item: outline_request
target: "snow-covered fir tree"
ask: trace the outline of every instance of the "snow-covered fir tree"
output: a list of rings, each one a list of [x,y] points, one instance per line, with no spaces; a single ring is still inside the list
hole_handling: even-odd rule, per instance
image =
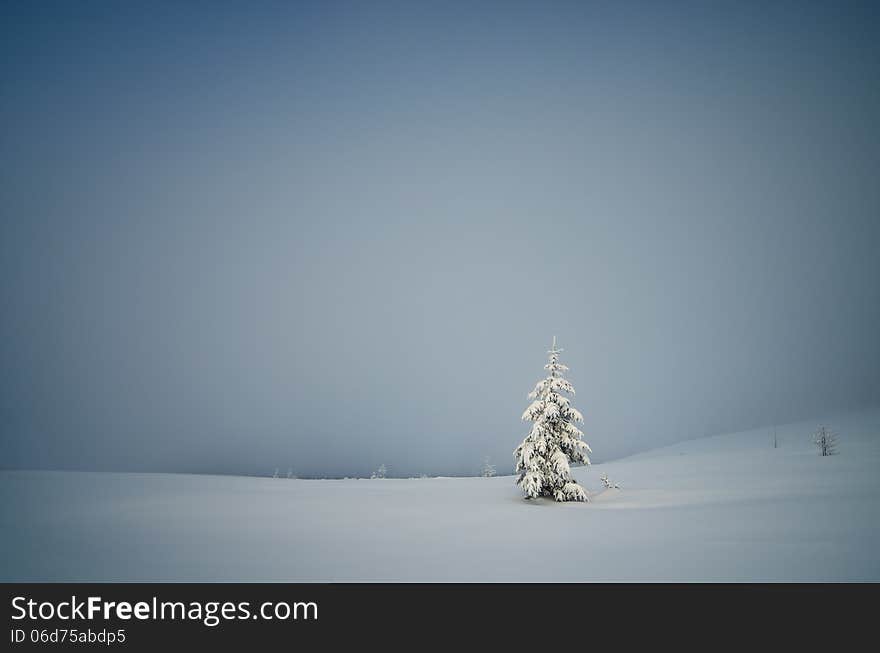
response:
[[[489,463],[489,459],[487,456],[481,469],[481,476],[487,478],[496,476],[496,470],[494,465]]]
[[[371,479],[382,479],[386,478],[387,470],[385,465],[381,464],[377,470],[371,475]]]
[[[820,426],[814,435],[813,440],[818,449],[821,456],[830,456],[837,454],[837,434],[832,430],[824,426]]]
[[[608,478],[607,474],[603,473],[600,479],[602,481],[603,485],[606,489],[620,489],[618,484]]]
[[[533,422],[532,427],[522,443],[515,449],[516,470],[518,474],[517,483],[528,499],[542,496],[551,497],[558,501],[588,501],[587,494],[571,475],[570,462],[589,464],[590,447],[582,439],[583,433],[575,424],[584,420],[581,414],[562,393],[575,395],[574,387],[561,375],[569,368],[559,361],[559,354],[564,350],[557,348],[554,335],[552,348],[548,351],[549,361],[545,368],[549,375],[538,383],[528,397],[534,400],[522,415],[523,420]]]

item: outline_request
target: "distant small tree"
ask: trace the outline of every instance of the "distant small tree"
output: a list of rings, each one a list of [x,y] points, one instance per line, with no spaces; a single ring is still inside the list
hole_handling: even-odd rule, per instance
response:
[[[275,468],[272,478],[273,478],[277,479],[279,474],[279,469],[277,468]]]
[[[819,450],[820,456],[830,456],[838,453],[838,437],[836,433],[829,428],[824,426],[820,426],[813,436],[813,440]]]
[[[496,470],[494,465],[489,463],[489,459],[487,456],[481,469],[481,476],[485,478],[494,477],[496,474]]]
[[[387,473],[387,469],[385,465],[381,464],[377,470],[371,475],[371,479],[382,479],[386,478]]]
[[[778,448],[777,430],[774,426],[773,439],[773,447],[774,449]]]
[[[601,482],[602,480],[603,486],[607,489],[620,489],[619,485],[615,482],[611,481],[604,472],[600,478]]]

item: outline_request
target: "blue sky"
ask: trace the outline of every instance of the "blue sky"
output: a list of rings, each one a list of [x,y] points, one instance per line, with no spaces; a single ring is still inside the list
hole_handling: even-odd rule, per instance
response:
[[[506,2],[502,3],[90,3],[4,3],[0,43],[0,300],[0,466],[259,473],[290,466],[302,474],[364,474],[384,462],[395,473],[474,473],[487,455],[505,472],[526,429],[519,421],[553,335],[559,336],[597,460],[684,438],[798,419],[880,402],[880,274],[877,171],[880,167],[880,22],[871,3]]]

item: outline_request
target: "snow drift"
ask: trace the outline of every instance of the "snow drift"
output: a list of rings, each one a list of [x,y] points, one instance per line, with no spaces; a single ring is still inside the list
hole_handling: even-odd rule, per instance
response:
[[[774,449],[772,428],[692,440],[611,462],[573,470],[591,496],[592,502],[558,504],[546,499],[524,501],[512,477],[349,480],[308,480],[157,474],[9,471],[0,474],[0,581],[13,581],[839,581],[880,580],[880,409],[827,419],[840,435],[838,455],[820,458],[811,437],[819,422],[811,421],[777,428],[778,448]],[[621,487],[605,489],[600,478],[605,473]]]

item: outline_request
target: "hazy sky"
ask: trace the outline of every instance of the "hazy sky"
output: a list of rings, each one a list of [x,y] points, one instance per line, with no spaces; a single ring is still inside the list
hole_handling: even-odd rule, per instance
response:
[[[559,337],[596,461],[664,443],[880,403],[880,15],[876,3],[690,2],[323,2],[3,3],[0,26],[0,467],[270,473],[275,466],[305,474],[365,474],[384,462],[393,474],[474,473],[487,455],[506,473],[527,426],[519,421],[554,334]]]

